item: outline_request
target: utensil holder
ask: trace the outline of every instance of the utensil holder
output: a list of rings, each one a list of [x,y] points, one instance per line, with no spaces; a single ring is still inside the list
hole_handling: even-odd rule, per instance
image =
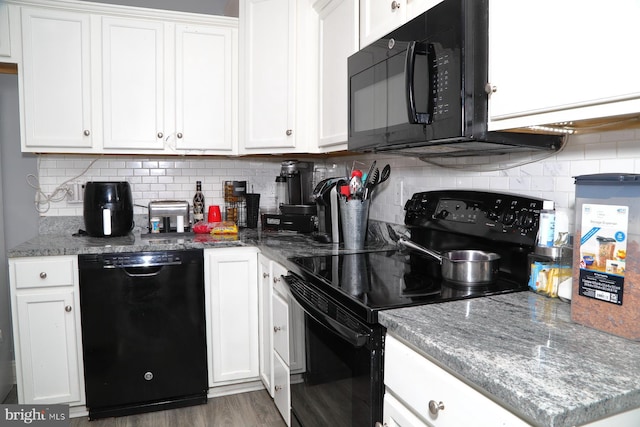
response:
[[[246,222],[247,228],[257,228],[260,198],[260,193],[248,193],[245,195],[246,203],[246,207],[247,213]]]
[[[365,243],[367,231],[370,200],[352,200],[348,201],[344,198],[340,198],[340,215],[343,241],[345,249],[354,250],[363,249]]]

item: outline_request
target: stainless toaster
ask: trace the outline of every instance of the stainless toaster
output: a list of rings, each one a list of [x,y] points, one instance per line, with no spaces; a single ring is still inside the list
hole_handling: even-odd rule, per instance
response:
[[[165,200],[149,201],[148,210],[149,231],[153,233],[154,227],[153,221],[160,223],[155,226],[159,228],[158,232],[176,232],[180,221],[182,223],[185,231],[190,231],[190,206],[187,201]],[[182,216],[182,220],[178,219]]]

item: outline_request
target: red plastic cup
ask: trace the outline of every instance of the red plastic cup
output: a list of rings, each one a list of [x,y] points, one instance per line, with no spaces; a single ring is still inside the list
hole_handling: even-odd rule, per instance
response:
[[[222,221],[221,216],[221,211],[219,206],[217,205],[211,205],[213,206],[209,206],[208,215],[208,222],[220,222]]]

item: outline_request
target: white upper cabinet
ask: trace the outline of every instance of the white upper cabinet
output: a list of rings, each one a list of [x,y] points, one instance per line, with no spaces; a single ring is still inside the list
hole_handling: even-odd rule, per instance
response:
[[[9,17],[9,5],[0,2],[0,58],[4,61],[6,57],[10,57],[11,55],[10,22]]]
[[[295,95],[296,75],[296,0],[242,0],[240,5],[242,66],[241,96],[242,104],[242,146],[248,152],[268,152],[274,149],[285,149],[291,152],[296,146],[297,131],[295,127],[296,113]]]
[[[637,71],[640,65],[640,57],[634,54],[635,44],[640,38],[640,27],[636,24],[640,12],[640,3],[636,0],[621,0],[612,6],[600,1],[567,0],[560,2],[549,0],[522,3],[506,0],[491,0],[490,5],[489,81],[494,90],[490,98],[490,129],[494,130],[621,115],[640,112],[640,79]]]
[[[441,2],[442,0],[360,0],[360,48],[370,44],[432,7]]]
[[[162,150],[165,136],[170,131],[164,117],[165,109],[165,93],[166,87],[164,70],[165,58],[164,23],[155,21],[104,17],[102,21],[102,79],[104,138],[104,149],[153,149]]]
[[[21,122],[22,146],[23,151],[44,151],[52,147],[82,151],[92,148],[94,134],[93,129],[91,82],[90,21],[88,14],[65,11],[31,8],[22,8],[22,30],[23,62],[18,71],[23,75],[20,84],[22,92]]]
[[[175,105],[176,109],[175,146],[177,150],[198,150],[231,154],[237,146],[237,89],[238,85],[237,70],[237,30],[229,28],[188,25],[176,25],[176,72]]]
[[[16,1],[10,6],[22,11],[22,20],[16,23],[22,27],[23,62],[19,65],[23,130],[23,151],[128,154],[238,154],[238,52],[238,20],[234,18],[173,12],[81,2],[70,4],[40,0],[37,6],[27,7]],[[3,33],[2,9],[0,9],[0,38]]]
[[[348,128],[348,78],[347,63],[348,57],[357,51],[359,46],[358,26],[359,12],[359,5],[358,0],[332,0],[328,1],[317,1],[314,6],[318,12],[319,20],[319,90],[318,147],[322,150],[338,150],[347,148]]]

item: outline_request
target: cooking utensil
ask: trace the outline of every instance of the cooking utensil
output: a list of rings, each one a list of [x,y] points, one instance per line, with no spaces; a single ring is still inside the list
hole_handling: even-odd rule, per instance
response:
[[[365,187],[364,195],[364,199],[368,199],[373,189],[378,182],[379,176],[379,170],[376,168],[371,175],[371,179],[367,178],[367,183]]]
[[[374,160],[371,165],[365,178],[363,181],[363,187],[366,188],[366,184],[371,181],[371,177],[375,169],[376,165],[377,162]]]
[[[476,285],[489,284],[495,282],[499,267],[500,255],[495,253],[476,250],[457,250],[440,253],[424,247],[405,238],[401,237],[398,241],[399,244],[406,247],[426,254],[434,258],[440,262],[442,276],[444,280],[458,284],[465,285]]]
[[[382,183],[386,181],[389,178],[390,174],[390,166],[388,163],[383,169],[380,179],[379,183],[377,185]]]

